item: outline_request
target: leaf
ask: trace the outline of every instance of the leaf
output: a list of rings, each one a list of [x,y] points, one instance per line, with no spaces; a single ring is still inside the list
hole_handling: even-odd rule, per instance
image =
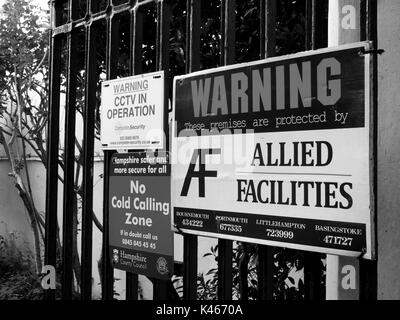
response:
[[[294,286],[295,282],[294,279],[291,277],[287,277],[287,278]]]
[[[219,269],[215,268],[213,268],[209,270],[206,274],[207,275],[211,275],[209,274],[217,273],[215,272]]]

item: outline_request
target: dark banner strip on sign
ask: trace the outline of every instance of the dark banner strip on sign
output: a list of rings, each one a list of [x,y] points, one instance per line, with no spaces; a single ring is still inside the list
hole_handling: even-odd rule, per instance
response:
[[[323,53],[312,56],[304,56],[278,61],[248,64],[227,70],[216,69],[204,74],[180,78],[176,82],[175,104],[177,127],[175,136],[183,136],[225,134],[237,134],[252,133],[350,128],[365,127],[364,105],[365,91],[364,57],[359,54],[361,48],[353,48],[336,52]]]
[[[151,151],[146,152],[141,152],[121,154],[116,154],[112,157],[111,161],[111,165],[110,176],[169,176],[170,174],[169,154],[165,152],[161,152],[155,153]],[[148,169],[151,168],[151,171]]]
[[[211,233],[216,235],[221,234],[231,235],[255,239],[297,244],[312,246],[329,248],[341,250],[362,252],[366,245],[366,228],[364,224],[339,222],[331,221],[285,217],[233,212],[215,211],[175,207],[174,210],[174,221],[177,228]]]
[[[130,272],[144,275],[153,278],[168,280],[171,278],[173,271],[173,257],[168,255],[164,255],[118,247],[110,246],[110,258],[114,268],[124,270]]]

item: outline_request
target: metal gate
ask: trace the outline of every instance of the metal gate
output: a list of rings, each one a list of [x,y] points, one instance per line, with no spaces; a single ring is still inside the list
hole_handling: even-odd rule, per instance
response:
[[[58,254],[62,260],[61,269],[62,299],[72,299],[74,277],[73,270],[73,254],[75,218],[74,209],[77,193],[82,198],[81,262],[80,279],[76,279],[80,284],[80,299],[87,300],[92,299],[92,270],[93,224],[103,231],[102,244],[101,277],[102,299],[113,299],[114,278],[108,251],[108,198],[103,196],[103,226],[99,224],[93,213],[94,183],[95,136],[98,129],[99,83],[102,80],[160,70],[165,70],[167,82],[166,92],[171,93],[173,76],[215,66],[237,63],[236,49],[237,37],[235,10],[240,1],[228,0],[218,0],[218,11],[219,37],[207,44],[216,52],[207,63],[203,58],[202,19],[206,13],[207,1],[191,0],[52,0],[51,5],[51,16],[52,22],[50,68],[50,93],[47,173],[45,264],[56,266]],[[255,0],[249,2],[256,7],[258,28],[255,49],[244,59],[251,60],[262,59],[276,55],[277,44],[276,29],[279,24],[277,11],[282,0]],[[294,1],[304,7],[305,35],[303,50],[312,50],[327,46],[327,22],[328,0],[302,0]],[[198,244],[197,236],[184,235],[184,264],[176,266],[176,273],[183,275],[183,299],[197,300],[197,266]],[[274,296],[274,261],[275,247],[258,246],[257,299],[272,300]],[[323,299],[324,281],[321,266],[322,254],[304,253],[305,285],[304,296],[306,300]],[[232,299],[232,241],[218,240],[218,299]],[[361,0],[361,40],[375,40],[376,0]],[[62,245],[62,252],[57,252],[58,165],[60,156],[63,158],[64,169]],[[171,58],[178,50],[171,41],[180,35],[171,35],[171,21],[178,16],[183,17],[184,41],[184,58],[181,65],[171,65]],[[154,299],[179,299],[171,282],[154,280]],[[239,282],[240,300],[248,299],[247,260],[244,256],[239,262]],[[361,262],[362,297],[372,297],[376,291],[367,277],[372,264]],[[135,300],[138,296],[138,275],[126,273],[126,300]],[[103,195],[108,195],[108,172],[112,151],[104,151]],[[76,142],[77,112],[83,113],[83,142],[81,146]],[[65,89],[65,122],[60,124],[60,92]],[[76,191],[76,162],[80,161],[83,169],[81,187]],[[143,31],[150,29],[155,32],[152,38],[144,37]],[[64,141],[59,137],[60,128],[65,125]],[[48,299],[55,299],[55,290],[48,290]],[[60,155],[59,144],[64,143],[64,153]],[[76,148],[81,150],[82,157],[77,159]],[[104,52],[99,52],[99,43],[104,45]]]

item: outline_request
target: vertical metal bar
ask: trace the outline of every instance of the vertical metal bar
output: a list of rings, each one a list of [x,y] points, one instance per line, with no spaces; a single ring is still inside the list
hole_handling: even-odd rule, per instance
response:
[[[188,68],[188,73],[196,71],[200,69],[200,38],[201,16],[201,1],[192,0],[188,0],[188,17],[189,21],[187,30],[189,42],[187,47],[189,48],[189,54],[187,58]]]
[[[157,281],[153,281],[153,300],[168,300],[173,301],[180,300],[180,298],[173,285],[171,281],[170,280],[166,281],[158,280]]]
[[[131,272],[126,272],[126,300],[133,301],[139,300],[138,299],[138,274],[130,273]]]
[[[168,51],[169,27],[169,5],[165,1],[157,2],[157,24],[156,47],[156,67],[157,71],[164,70],[165,81],[164,90],[164,102],[165,106],[163,123],[164,127],[164,132],[166,139],[166,151],[169,151],[168,126],[168,107],[167,109],[169,89],[168,72],[169,61],[168,56],[169,51]],[[168,289],[174,290],[171,280],[165,280],[153,279],[153,300],[168,300]]]
[[[315,50],[321,48],[326,47],[326,45],[323,40],[324,38],[323,29],[324,31],[323,24],[323,19],[325,11],[325,7],[327,6],[327,0],[312,0],[312,14],[311,12],[312,20],[312,25],[311,30],[312,32],[311,37],[312,45],[312,50]]]
[[[218,242],[218,300],[232,300],[232,260],[233,242],[229,240],[219,239]]]
[[[190,73],[191,53],[191,31],[190,33],[191,27],[191,7],[192,5],[191,0],[187,0],[186,3],[186,15],[187,13],[186,20],[186,43],[185,48],[186,46],[185,59],[186,60],[185,71],[186,73]]]
[[[371,54],[372,77],[371,82],[372,119],[373,133],[373,147],[374,161],[375,165],[373,169],[373,192],[376,197],[377,193],[377,132],[378,114],[377,110],[378,100],[378,66],[376,54]],[[377,300],[377,261],[361,259],[360,262],[360,300]],[[367,40],[372,41],[375,49],[379,48],[377,33],[377,1],[371,0],[367,0],[366,7],[366,32]],[[377,202],[375,201],[373,205],[374,215],[373,225],[374,223],[373,237],[375,244],[375,256],[377,259],[377,249],[378,245],[377,230]]]
[[[259,55],[260,59],[261,59],[265,58],[266,40],[266,29],[267,31],[266,24],[266,4],[267,0],[261,0],[259,1],[260,11],[260,24],[259,28],[260,36],[260,51]]]
[[[198,240],[197,236],[191,235],[183,235],[184,245],[184,250],[183,259],[184,263],[183,278],[183,296],[184,300],[197,300],[197,264],[198,244]]]
[[[372,94],[371,102],[372,100],[373,118],[373,144],[374,162],[375,164],[373,172],[374,179],[373,188],[374,197],[376,200],[377,190],[377,169],[378,169],[377,165],[378,161],[377,157],[378,153],[378,147],[377,143],[378,133],[378,62],[376,54],[372,61],[372,91],[371,96]],[[375,49],[379,49],[378,30],[378,4],[376,1],[368,0],[368,5],[367,9],[368,17],[367,23],[368,31],[368,40],[373,42]],[[374,255],[377,259],[378,255],[377,248],[378,248],[377,211],[377,202],[375,199],[374,206],[374,225],[375,227],[373,231],[374,239],[375,243],[374,248]],[[376,279],[375,280],[375,287],[377,286]],[[374,275],[377,276],[376,269]],[[377,290],[375,290],[375,294],[377,294]],[[376,260],[375,263],[375,269],[376,267]]]
[[[222,36],[221,53],[221,65],[229,65],[235,62],[235,28],[235,14],[236,0],[221,0],[221,32]]]
[[[93,228],[92,224],[93,214],[93,165],[94,143],[94,129],[95,115],[96,95],[97,84],[96,65],[96,26],[90,23],[86,28],[86,90],[85,95],[84,126],[83,151],[84,156],[83,163],[83,176],[82,223],[82,263],[81,296],[82,300],[91,300],[92,275],[92,242]]]
[[[49,113],[47,139],[46,188],[46,209],[45,242],[45,265],[49,265],[56,266],[57,246],[57,207],[58,185],[58,158],[59,136],[60,95],[60,83],[62,38],[58,36],[54,37],[51,31],[50,36],[50,56],[49,60],[50,64],[50,86]],[[52,2],[52,11],[51,13],[52,27],[58,26],[62,20],[63,9],[61,2]],[[55,300],[55,290],[46,290],[46,299],[51,300]]]
[[[258,245],[258,259],[259,263],[257,273],[258,271],[258,300],[273,300],[273,282],[274,270],[273,266],[274,258],[274,247]]]
[[[110,260],[109,247],[109,202],[108,198],[109,192],[109,171],[111,159],[113,152],[108,150],[104,152],[103,181],[103,219],[102,250],[102,271],[101,275],[102,295],[102,300],[113,300],[113,289],[114,279],[113,268]]]
[[[143,26],[144,20],[143,13],[136,6],[130,13],[130,27],[131,33],[130,54],[131,75],[142,73],[142,69],[141,52],[143,40]],[[138,274],[126,272],[126,300],[133,301],[138,299]]]
[[[126,300],[131,301],[138,300],[138,274],[127,272],[126,273]]]
[[[367,38],[367,20],[366,22],[367,16],[367,0],[360,0],[360,41],[365,41]]]
[[[235,59],[235,11],[236,1],[222,0],[221,3],[221,35],[223,33],[221,47],[221,65],[228,65],[234,63]],[[233,242],[230,240],[218,239],[218,299],[223,300],[232,299],[232,260]]]
[[[107,80],[115,79],[117,76],[117,65],[119,49],[119,41],[120,43],[119,35],[120,21],[118,17],[112,16],[107,19],[107,49],[106,53],[107,69]]]
[[[306,25],[305,30],[306,28],[305,41],[305,49],[310,51],[313,47],[312,43],[313,43],[312,37],[313,31],[313,1],[315,0],[306,0]]]
[[[276,46],[276,31],[275,33],[277,5],[276,0],[260,0],[260,12],[261,16],[260,19],[261,23],[260,28],[260,39],[261,43],[260,48],[260,57],[264,59],[270,57],[275,56],[276,52],[275,48]],[[273,300],[273,278],[274,272],[273,267],[274,251],[273,247],[258,245],[258,259],[259,263],[257,272],[258,276],[258,300]]]
[[[165,105],[164,120],[165,139],[166,149],[168,152],[170,147],[169,143],[170,139],[169,135],[168,118],[168,104],[172,94],[171,90],[172,82],[170,78],[169,69],[169,62],[170,58],[169,53],[169,46],[170,24],[172,14],[170,5],[167,1],[163,1],[159,3],[161,13],[160,16],[159,30],[160,36],[160,41],[158,44],[159,47],[158,50],[160,54],[158,66],[158,70],[164,70],[165,75],[164,102]]]
[[[239,272],[239,284],[240,300],[248,300],[248,265],[250,256],[246,253],[246,248],[245,250],[246,245],[247,244],[243,243],[243,252],[239,260],[239,266],[238,264]]]
[[[317,2],[316,0],[312,0],[311,7],[311,49],[314,50],[316,49],[316,42],[317,38],[316,34],[317,32],[316,28],[317,22]]]
[[[323,40],[323,21],[324,9],[327,4],[326,0],[307,0],[306,5],[306,50],[314,50],[326,46]],[[304,268],[305,272],[304,276],[305,288],[305,300],[319,300],[322,298],[321,287],[322,276],[321,265],[321,253],[304,252]]]
[[[156,6],[156,19],[157,23],[156,34],[156,68],[157,70],[161,70],[160,62],[161,58],[162,53],[161,55],[160,45],[162,42],[162,23],[163,25],[162,16],[162,3],[157,1]]]
[[[275,33],[276,25],[276,21],[277,5],[276,0],[260,0],[261,15],[260,19],[261,23],[260,35],[261,35],[260,39],[261,43],[260,48],[261,58],[265,58],[275,56],[276,52],[276,31]]]
[[[167,291],[166,281],[163,281],[158,279],[152,278],[153,288],[153,300],[167,300],[167,295],[166,291]]]
[[[363,0],[362,1],[367,3],[365,3],[366,11],[366,24],[367,40],[372,41],[375,43],[378,41],[377,32],[377,14],[378,6],[377,1],[371,0]]]
[[[142,55],[143,35],[144,15],[142,11],[136,7],[133,11],[132,27],[133,41],[131,45],[132,58],[132,62],[133,74],[142,74]]]
[[[102,300],[109,300],[113,299],[113,285],[114,283],[113,268],[111,264],[109,250],[109,201],[109,171],[110,163],[113,152],[114,151],[104,150],[103,183],[103,227],[102,242],[103,240],[102,249],[102,275],[101,273],[102,280],[101,282],[102,286]],[[117,74],[117,61],[119,41],[119,20],[112,16],[107,19],[107,47],[106,51],[107,73],[107,80],[116,78]]]
[[[169,37],[170,25],[171,9],[169,3],[165,2],[166,1],[162,1],[158,3],[159,20],[158,25],[158,35],[159,33],[157,45],[158,46],[157,51],[158,55],[157,64],[157,70],[163,70],[168,73],[169,67]]]
[[[169,65],[169,40],[170,23],[171,11],[169,3],[165,1],[157,2],[157,35],[156,50],[157,54],[156,69],[157,71],[164,70],[165,81],[164,90],[164,103],[165,107],[164,114],[164,121],[165,147],[166,151],[169,151],[169,141],[168,118],[168,104],[170,93]]]
[[[98,11],[98,9],[99,1],[97,0],[87,0],[87,9],[89,14],[92,15]]]
[[[76,63],[78,56],[77,52],[78,40],[78,36],[74,29],[67,35],[68,49],[67,72],[66,116],[65,114],[65,155],[64,186],[63,209],[63,262],[62,285],[62,295],[63,299],[68,300],[72,299],[73,279],[73,250],[70,249],[73,247],[73,239],[74,235],[73,228],[74,214],[76,214],[74,209],[75,205],[74,175],[75,161],[75,140],[76,100],[77,72]],[[73,21],[77,15],[76,1],[69,1],[69,22]]]
[[[304,252],[304,268],[305,274],[304,272],[305,294],[305,300],[309,300],[313,301],[318,300],[323,300],[322,294],[321,279],[322,275],[321,264],[321,255],[318,253],[308,252]]]
[[[130,27],[131,33],[130,52],[130,56],[131,74],[133,75],[142,73],[142,55],[143,33],[144,16],[142,12],[139,7],[135,7],[130,13]],[[126,300],[138,300],[138,274],[126,272]]]
[[[308,252],[304,254],[305,258],[305,300],[323,300],[321,282],[322,284],[322,271],[321,269],[322,265],[321,261],[322,255],[318,253],[310,253]],[[311,9],[312,24],[311,29],[311,35],[308,36],[311,38],[311,49],[315,50],[321,48],[326,47],[327,44],[324,39],[324,18],[325,10],[328,4],[327,0],[318,1],[312,0]]]
[[[220,65],[225,65],[225,47],[227,39],[226,38],[226,32],[225,28],[226,24],[226,2],[225,0],[221,0],[220,19],[220,32],[221,36],[219,50],[220,48]]]
[[[200,25],[201,5],[201,1],[193,0],[187,0],[187,26],[186,31],[187,35],[186,56],[186,69],[187,73],[193,72],[200,69]],[[186,300],[197,300],[197,264],[198,244],[198,240],[197,236],[191,235],[183,235],[184,244],[183,249],[184,250],[183,257],[184,261],[183,280],[183,298]]]
[[[135,44],[134,46],[135,40],[135,34],[134,36],[135,28],[135,11],[136,10],[132,9],[129,11],[130,21],[129,20],[130,28],[130,33],[129,42],[130,40],[129,47],[129,74],[132,75],[134,74],[134,60]]]

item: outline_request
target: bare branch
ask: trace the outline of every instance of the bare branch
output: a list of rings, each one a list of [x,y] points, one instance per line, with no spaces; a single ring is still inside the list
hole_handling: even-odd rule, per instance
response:
[[[101,223],[99,221],[95,213],[95,212],[92,213],[93,221],[95,225],[101,233],[102,231],[103,233],[103,227]]]
[[[48,47],[47,49],[46,47],[45,52],[41,60],[34,70],[33,72],[32,70],[32,74],[36,74],[38,70],[39,70],[46,60],[48,53]]]

